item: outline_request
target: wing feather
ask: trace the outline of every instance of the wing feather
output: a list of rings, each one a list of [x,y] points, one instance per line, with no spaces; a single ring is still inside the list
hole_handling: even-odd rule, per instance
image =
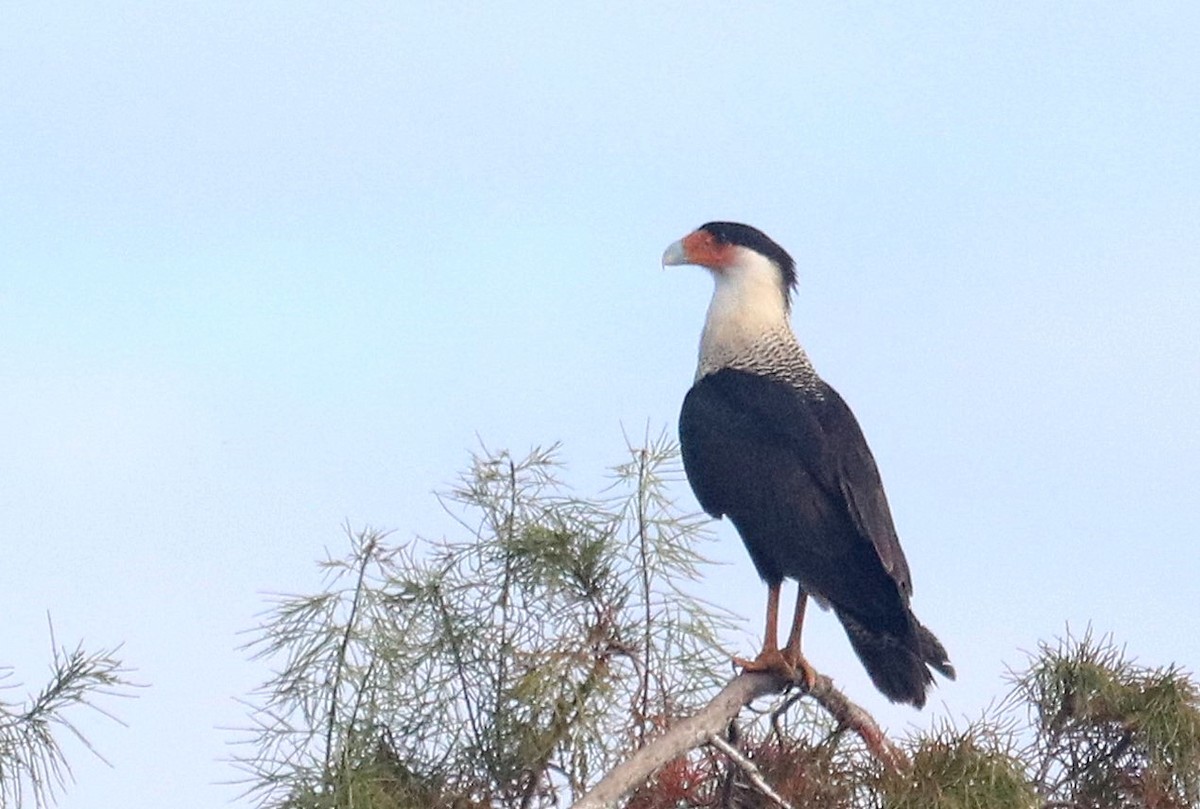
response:
[[[841,513],[861,539],[868,541],[878,563],[898,587],[905,601],[912,591],[909,570],[895,530],[876,464],[855,417],[837,392],[822,382],[811,390],[801,390],[785,382],[742,371],[726,369],[700,379],[686,397],[679,427],[686,471],[701,506],[710,514],[749,521],[751,516],[732,513],[745,500],[754,481],[742,481],[751,459],[728,460],[740,453],[795,465],[788,486],[816,489],[807,495],[814,514],[825,508]],[[837,535],[837,530],[810,531],[818,552],[823,535]],[[738,524],[749,548],[754,539]]]

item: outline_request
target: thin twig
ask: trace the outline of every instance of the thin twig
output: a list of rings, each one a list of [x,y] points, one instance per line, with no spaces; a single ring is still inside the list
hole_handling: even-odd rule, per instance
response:
[[[366,570],[372,558],[374,550],[377,545],[377,539],[372,535],[361,551],[362,555],[353,598],[344,633],[341,639],[330,684],[325,745],[325,771],[332,771],[333,737],[337,721],[337,710],[342,678],[350,641],[353,634],[358,611],[363,591]]]
[[[1101,765],[1118,758],[1126,752],[1133,742],[1133,733],[1127,729],[1116,744],[1110,749],[1097,756],[1088,758],[1076,763],[1068,769],[1051,785],[1047,789],[1046,795],[1053,795],[1066,784]]]
[[[793,807],[766,782],[757,766],[734,747],[715,734],[709,734],[708,743],[722,752],[741,768],[754,786],[764,795],[784,809],[793,809]]]
[[[636,449],[637,469],[636,516],[640,555],[640,563],[644,605],[643,663],[640,674],[641,707],[638,728],[638,747],[645,744],[646,727],[649,710],[649,686],[653,628],[651,595],[649,550],[647,542],[646,507],[645,503],[647,467],[647,454],[645,449]]]
[[[511,457],[508,457],[508,477],[509,495],[508,510],[504,517],[502,533],[499,525],[495,527],[502,551],[504,568],[499,596],[499,606],[501,613],[498,629],[499,633],[499,651],[493,684],[494,698],[493,712],[496,717],[502,715],[504,699],[508,692],[508,663],[510,656],[510,600],[513,570],[513,547],[515,540],[515,529],[518,505],[518,483],[516,466]]]
[[[482,746],[484,740],[476,714],[474,702],[471,698],[472,691],[466,678],[466,664],[462,654],[462,650],[459,635],[455,632],[452,618],[440,582],[434,588],[437,609],[442,622],[442,628],[450,642],[450,648],[454,661],[454,669],[462,691],[462,697],[467,711],[469,723],[473,734],[475,743]]]

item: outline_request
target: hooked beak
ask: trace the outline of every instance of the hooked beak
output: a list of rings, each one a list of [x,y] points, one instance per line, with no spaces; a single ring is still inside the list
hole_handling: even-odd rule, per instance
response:
[[[662,265],[664,268],[668,266],[683,265],[692,263],[688,258],[686,249],[684,245],[684,240],[680,239],[667,247],[662,256]]]

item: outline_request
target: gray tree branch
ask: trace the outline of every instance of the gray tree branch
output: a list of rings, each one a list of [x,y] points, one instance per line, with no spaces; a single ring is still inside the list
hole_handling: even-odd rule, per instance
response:
[[[683,753],[706,744],[712,736],[719,736],[743,707],[762,696],[782,692],[788,683],[785,679],[768,673],[742,673],[736,677],[712,700],[693,716],[678,722],[612,770],[586,794],[572,805],[571,809],[606,809],[646,781],[656,770]],[[909,767],[905,755],[889,741],[872,717],[835,687],[829,677],[818,674],[815,685],[809,693],[839,724],[854,731],[878,760],[889,769],[898,770]]]

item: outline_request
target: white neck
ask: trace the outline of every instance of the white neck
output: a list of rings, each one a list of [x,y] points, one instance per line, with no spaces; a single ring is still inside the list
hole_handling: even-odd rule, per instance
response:
[[[715,282],[714,294],[710,303],[700,343],[700,376],[708,370],[726,366],[753,353],[754,345],[765,337],[782,331],[790,335],[788,312],[778,270],[772,262],[752,251],[741,249],[736,263],[723,269],[711,271]]]

